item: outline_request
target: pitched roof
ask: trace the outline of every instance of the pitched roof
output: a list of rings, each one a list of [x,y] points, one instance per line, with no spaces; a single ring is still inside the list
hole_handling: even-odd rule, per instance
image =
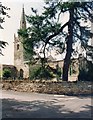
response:
[[[50,55],[47,57],[48,62],[49,61],[55,61],[56,59],[52,57],[54,56]]]

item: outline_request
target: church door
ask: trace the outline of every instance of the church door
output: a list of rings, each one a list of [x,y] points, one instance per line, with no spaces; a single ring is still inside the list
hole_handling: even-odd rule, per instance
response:
[[[24,73],[23,69],[20,69],[20,79],[23,79],[23,73]]]

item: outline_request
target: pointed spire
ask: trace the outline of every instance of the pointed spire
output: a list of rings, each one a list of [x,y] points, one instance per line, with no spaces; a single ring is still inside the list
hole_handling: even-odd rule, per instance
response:
[[[14,32],[14,43],[16,40],[16,36]]]
[[[20,29],[26,29],[26,23],[25,16],[24,7],[24,3],[23,5],[22,12],[20,24]]]

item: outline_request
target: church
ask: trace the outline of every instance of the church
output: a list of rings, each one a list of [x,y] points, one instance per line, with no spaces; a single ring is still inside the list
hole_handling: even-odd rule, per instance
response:
[[[24,56],[25,56],[23,51],[24,51],[22,42],[23,40],[21,36],[17,35],[17,37],[14,33],[14,65],[8,65],[4,64],[1,66],[0,64],[0,71],[4,70],[5,69],[9,69],[11,72],[11,78],[15,78],[14,79],[17,77],[18,78],[22,78],[20,79],[24,78],[28,78],[29,76],[29,67],[26,63]],[[18,29],[26,29],[26,21],[25,17],[24,6],[23,6],[21,15],[20,24],[20,28]],[[2,75],[1,73],[1,77],[2,79]]]
[[[24,56],[25,52],[22,51],[24,51],[22,43],[23,39],[22,37],[18,35],[17,38],[15,34],[14,33],[14,66],[16,67],[18,72],[17,73],[17,77],[26,78],[30,77],[29,76],[29,67],[26,63],[25,58],[25,54]],[[20,29],[26,29],[26,22],[25,17],[24,6],[22,9],[22,13],[20,23]]]

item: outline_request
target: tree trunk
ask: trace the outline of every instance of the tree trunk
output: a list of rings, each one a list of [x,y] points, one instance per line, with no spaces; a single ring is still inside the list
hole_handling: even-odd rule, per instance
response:
[[[71,9],[69,12],[70,16],[69,14],[69,19],[68,30],[68,34],[66,44],[67,45],[66,54],[64,61],[63,70],[63,81],[68,81],[68,74],[70,62],[72,50],[73,34],[73,25],[74,27],[73,22],[74,9]]]

